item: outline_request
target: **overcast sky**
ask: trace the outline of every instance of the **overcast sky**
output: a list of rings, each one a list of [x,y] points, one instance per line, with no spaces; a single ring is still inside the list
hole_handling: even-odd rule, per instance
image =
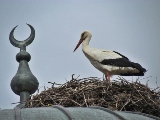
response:
[[[31,0],[0,0],[0,67],[0,97],[1,95],[0,104],[0,109],[11,109],[15,107],[15,103],[13,106],[11,103],[19,102],[19,96],[13,93],[10,87],[10,83],[17,71],[19,65],[15,58],[16,55],[19,51],[19,49],[12,46],[9,41],[9,33],[17,24],[18,26],[14,33],[15,38],[19,40],[25,40],[30,34],[30,28],[25,24],[27,23],[31,25],[35,28],[36,34],[33,43],[28,46],[27,50],[31,55],[31,61],[28,63],[33,74],[37,77],[40,86],[51,86],[48,82],[66,83],[66,80],[71,80],[71,75],[75,73],[75,77],[80,76],[79,78],[88,77],[98,77],[102,78],[102,73],[93,67],[82,52],[81,47],[75,52],[73,54],[73,50],[77,43],[80,37],[80,34],[85,30],[92,32],[92,38],[90,42],[90,47],[116,51],[128,57],[131,61],[139,63],[148,70],[144,77],[140,77],[142,83],[145,84],[149,80],[148,84],[152,88],[156,88],[157,84],[160,85],[160,22],[160,0],[65,0],[34,0],[34,2]],[[125,77],[126,79],[135,80],[139,77]],[[116,79],[117,76],[111,78],[111,80]]]

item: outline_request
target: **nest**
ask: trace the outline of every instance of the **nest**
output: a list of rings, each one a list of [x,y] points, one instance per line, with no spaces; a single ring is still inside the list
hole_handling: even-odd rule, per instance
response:
[[[55,87],[56,83],[54,83],[48,82],[52,84],[52,87],[45,90],[38,94],[32,96],[32,98],[26,102],[26,108],[39,107],[49,106],[54,105],[61,105],[67,107],[72,107],[77,106],[82,107],[95,106],[99,106],[108,108],[112,110],[125,111],[132,111],[145,113],[160,117],[160,89],[159,87],[153,90],[152,90],[146,85],[141,84],[139,80],[135,82],[129,82],[123,78],[121,77],[120,77],[108,84],[104,81],[99,78],[95,77],[83,78],[84,79],[73,78],[73,74],[72,76],[72,80],[69,81],[64,84],[62,84],[57,87]]]

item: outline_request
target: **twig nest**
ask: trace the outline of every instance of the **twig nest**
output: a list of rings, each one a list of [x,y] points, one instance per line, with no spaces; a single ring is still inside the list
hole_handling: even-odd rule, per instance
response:
[[[123,78],[120,77],[116,80],[107,85],[106,84],[106,83],[99,78],[95,77],[92,77],[80,79],[71,78],[73,79],[57,87],[53,86],[57,83],[52,83],[52,87],[48,89],[43,91],[39,94],[32,96],[32,99],[28,100],[26,104],[26,107],[40,107],[54,105],[60,105],[68,107],[81,106],[85,107],[90,106],[97,106],[106,107],[113,110],[126,111],[133,111],[145,113],[160,117],[160,90],[157,89],[157,91],[152,90],[146,85],[141,84],[140,81],[133,82],[129,82]]]

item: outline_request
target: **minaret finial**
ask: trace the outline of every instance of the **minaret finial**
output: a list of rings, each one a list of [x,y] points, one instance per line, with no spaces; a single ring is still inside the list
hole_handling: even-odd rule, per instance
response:
[[[35,31],[33,27],[31,25],[27,24],[30,28],[31,29],[31,33],[29,37],[27,39],[23,41],[19,41],[15,39],[13,34],[15,29],[17,26],[13,28],[10,34],[9,38],[12,45],[16,47],[20,48],[20,52],[16,55],[16,59],[19,63],[19,67],[17,72],[15,76],[13,78],[10,85],[11,85],[11,88],[14,93],[20,96],[20,103],[19,107],[23,107],[25,104],[25,102],[30,96],[32,94],[38,89],[38,85],[39,85],[37,78],[33,75],[29,67],[28,62],[30,61],[31,57],[29,53],[27,52],[26,51],[26,46],[27,46],[33,42],[35,35]]]
[[[32,43],[32,42],[34,39],[35,35],[35,31],[33,27],[31,25],[27,24],[30,28],[31,29],[31,33],[29,37],[25,40],[23,41],[19,41],[15,39],[13,34],[14,32],[14,31],[18,25],[12,29],[12,32],[11,30],[9,38],[12,45],[16,47],[20,48],[20,50],[25,50],[26,52],[26,46],[27,46]]]

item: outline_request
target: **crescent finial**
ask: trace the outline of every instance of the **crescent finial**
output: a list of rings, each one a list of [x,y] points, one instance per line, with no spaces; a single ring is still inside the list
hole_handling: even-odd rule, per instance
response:
[[[31,44],[35,37],[35,31],[33,27],[29,24],[27,24],[30,28],[31,29],[31,33],[29,37],[25,40],[21,41],[15,39],[13,33],[14,35],[14,31],[18,25],[12,29],[12,31],[10,33],[9,40],[10,38],[10,43],[14,46],[20,48],[22,50],[26,50],[26,45],[27,47],[30,43]]]

